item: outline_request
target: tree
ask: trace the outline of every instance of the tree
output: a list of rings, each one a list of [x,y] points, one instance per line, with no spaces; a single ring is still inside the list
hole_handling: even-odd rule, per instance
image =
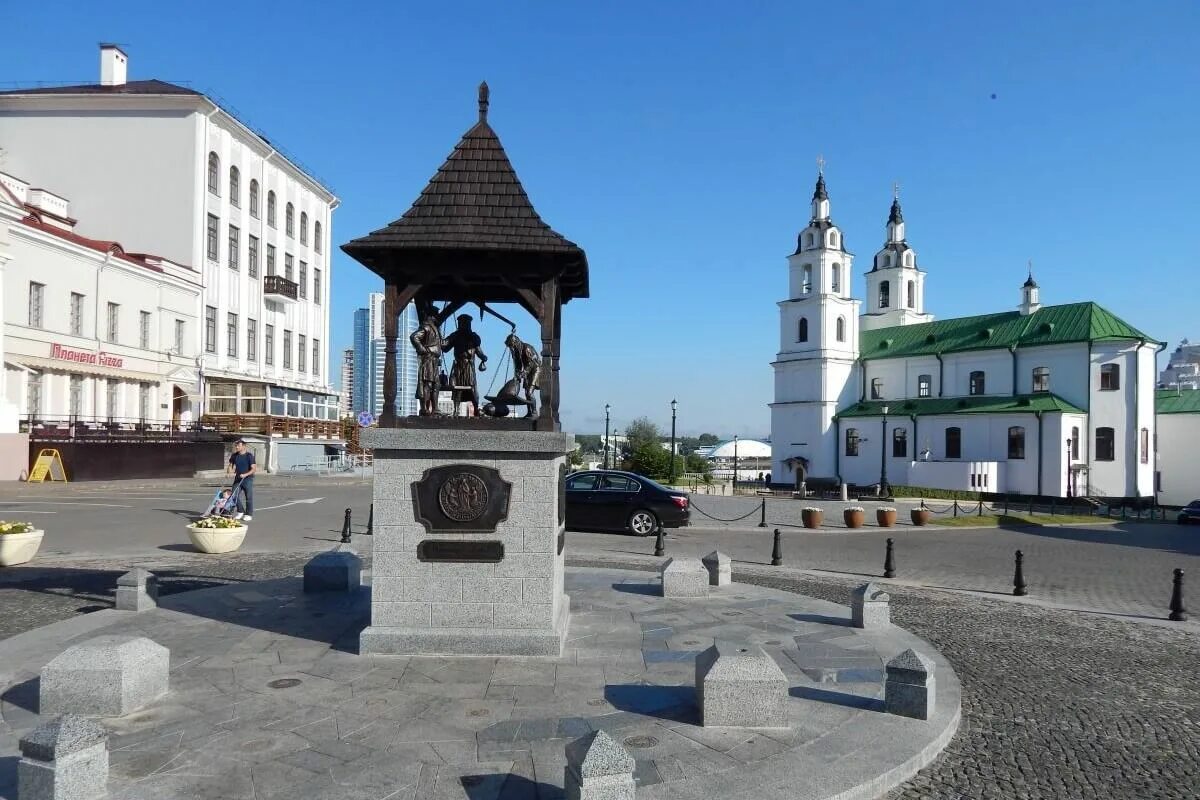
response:
[[[576,467],[582,466],[583,462],[583,458],[579,450],[574,450],[568,456],[568,462],[571,466]]]
[[[720,440],[715,434],[707,433],[703,433],[698,438],[699,446],[714,446],[718,444]]]
[[[630,460],[631,471],[653,479],[667,479],[671,460],[670,454],[656,441],[654,442],[643,442],[633,450]]]
[[[706,458],[694,454],[686,455],[686,471],[690,473],[707,473],[711,472],[711,463]]]
[[[578,434],[574,437],[580,450],[585,453],[597,453],[602,450],[603,442],[603,435],[592,435]]]
[[[656,446],[660,446],[662,436],[657,426],[645,416],[632,420],[625,429],[625,436],[630,452],[636,452],[643,444],[652,443]]]

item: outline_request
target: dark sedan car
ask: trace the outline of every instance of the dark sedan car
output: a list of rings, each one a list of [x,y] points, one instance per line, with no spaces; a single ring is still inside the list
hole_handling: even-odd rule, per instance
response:
[[[665,528],[687,526],[689,519],[689,503],[687,493],[670,489],[642,476],[628,472],[599,470],[574,473],[566,478],[566,525],[571,528],[628,531],[636,535],[645,536],[656,532],[660,526]]]
[[[1200,524],[1200,499],[1193,501],[1181,509],[1177,517],[1178,524]]]

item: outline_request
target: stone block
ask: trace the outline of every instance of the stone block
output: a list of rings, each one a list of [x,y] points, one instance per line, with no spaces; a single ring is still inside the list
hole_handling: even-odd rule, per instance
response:
[[[124,635],[103,635],[85,641],[66,650],[43,667],[40,678],[40,710],[43,715],[68,713],[89,716],[121,716],[142,708],[166,694],[168,688],[169,650],[147,638]]]
[[[506,578],[490,577],[488,578],[465,578],[462,582],[462,600],[469,602],[490,603],[520,603],[523,596],[522,578]],[[548,593],[545,598],[550,598]]]
[[[702,722],[704,727],[719,726],[765,728],[787,727],[786,705],[788,698],[788,682],[782,670],[764,650],[753,645],[718,641],[695,658],[695,684]]]
[[[634,758],[615,740],[603,730],[597,730],[567,744],[565,750],[567,762],[564,772],[565,797],[569,800],[635,800],[636,789],[633,774],[636,766]]]
[[[498,604],[494,606],[494,625],[498,628],[544,628],[553,623],[553,605],[549,603],[526,603],[514,604]]]
[[[662,595],[668,598],[687,598],[706,597],[708,593],[709,579],[708,571],[700,560],[695,558],[671,558],[665,563],[660,571]]]
[[[338,550],[320,553],[305,564],[303,571],[303,588],[305,593],[330,591],[343,592],[354,592],[361,586],[362,560],[356,552],[348,548],[343,548]]]
[[[432,603],[432,627],[456,628],[463,627],[491,627],[493,623],[492,603],[478,603],[461,602],[457,603]]]
[[[908,649],[886,663],[885,708],[888,713],[924,720],[930,719],[934,713],[935,691],[934,662],[927,657]]]
[[[74,715],[63,715],[35,729],[19,741],[22,757],[17,766],[17,796],[23,800],[87,800],[106,796],[108,772],[107,732],[101,725]]]
[[[157,576],[143,568],[136,568],[118,578],[115,599],[115,606],[116,610],[142,611],[157,607],[158,587]]]
[[[887,628],[890,624],[889,595],[873,583],[867,583],[851,591],[851,600],[852,620],[854,627],[866,629]]]
[[[724,586],[731,584],[731,559],[725,554],[718,551],[713,551],[702,558],[702,562],[708,572],[710,586]]]
[[[463,577],[438,577],[424,576],[409,578],[385,577],[375,577],[372,582],[371,595],[374,602],[419,602],[423,603],[442,602],[460,602],[463,598]]]
[[[373,600],[371,617],[373,626],[382,627],[429,627],[431,623],[431,604],[418,602],[384,602]]]

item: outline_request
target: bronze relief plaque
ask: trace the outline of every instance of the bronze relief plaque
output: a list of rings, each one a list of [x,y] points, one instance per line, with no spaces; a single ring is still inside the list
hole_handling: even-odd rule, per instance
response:
[[[493,532],[500,522],[507,518],[511,484],[502,479],[499,472],[493,468],[470,464],[454,464],[428,469],[419,481],[412,483],[415,518],[425,526],[427,532]]]

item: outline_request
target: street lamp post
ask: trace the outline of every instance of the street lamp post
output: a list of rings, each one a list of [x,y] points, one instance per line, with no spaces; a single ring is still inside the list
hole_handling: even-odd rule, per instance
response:
[[[609,436],[610,414],[610,404],[605,404],[605,433],[604,454],[603,463],[606,470],[609,468],[609,462],[610,440]]]
[[[673,485],[675,476],[675,451],[676,429],[676,421],[677,401],[673,399],[671,403],[672,419],[671,434],[669,482]]]
[[[887,422],[888,406],[884,405],[881,410],[883,417],[882,422],[881,459],[880,497],[888,497],[890,493],[887,482],[887,458],[886,454],[887,444]]]
[[[738,435],[734,435],[733,439],[734,447],[733,476],[733,494],[736,494],[736,490],[738,477]]]
[[[1071,475],[1072,447],[1072,439],[1067,437],[1066,442],[1066,495],[1068,499],[1073,498]]]

